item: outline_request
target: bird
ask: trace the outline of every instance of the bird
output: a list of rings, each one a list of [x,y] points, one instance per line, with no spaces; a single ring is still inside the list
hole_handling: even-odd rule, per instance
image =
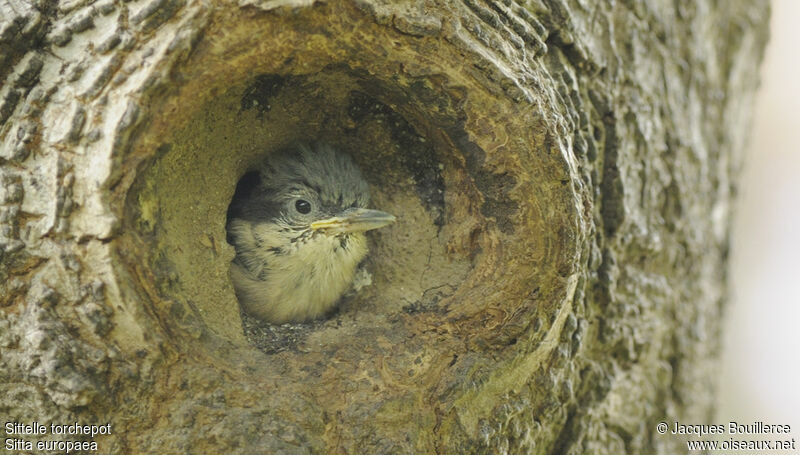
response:
[[[395,222],[396,217],[386,212],[367,208],[370,200],[369,186],[351,157],[322,142],[309,144],[297,143],[269,155],[255,169],[245,174],[238,183],[227,214],[227,240],[236,250],[230,268],[230,278],[242,310],[250,316],[270,324],[301,323],[319,319],[331,313],[344,293],[350,288],[359,266],[369,251],[365,231],[383,227]]]

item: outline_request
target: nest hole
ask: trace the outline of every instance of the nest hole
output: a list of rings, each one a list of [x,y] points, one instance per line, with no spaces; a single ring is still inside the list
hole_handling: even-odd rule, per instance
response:
[[[466,278],[473,266],[473,253],[463,246],[474,243],[476,219],[452,210],[465,196],[449,190],[461,164],[454,149],[431,132],[436,129],[425,124],[425,117],[402,107],[413,105],[407,94],[375,81],[334,69],[307,76],[264,75],[226,90],[161,142],[155,155],[140,173],[127,206],[133,214],[135,232],[153,246],[148,256],[158,292],[172,306],[179,302],[178,325],[199,327],[238,343],[251,344],[268,353],[297,348],[304,351],[345,342],[348,338],[364,336],[364,330],[384,329],[399,337],[410,333],[401,320],[422,313],[443,312],[448,299]],[[396,215],[395,225],[368,232],[369,252],[362,265],[368,276],[358,293],[346,295],[331,318],[311,323],[270,326],[242,317],[228,274],[234,251],[227,241],[226,228],[227,213],[238,184],[240,189],[254,183],[253,169],[273,152],[298,142],[323,141],[352,157],[370,186],[371,206]]]

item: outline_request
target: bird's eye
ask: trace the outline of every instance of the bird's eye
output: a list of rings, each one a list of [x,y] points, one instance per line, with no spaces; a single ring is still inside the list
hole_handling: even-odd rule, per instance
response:
[[[298,199],[295,203],[295,208],[299,213],[304,214],[308,214],[311,210],[311,206],[310,202],[307,201],[302,199]]]

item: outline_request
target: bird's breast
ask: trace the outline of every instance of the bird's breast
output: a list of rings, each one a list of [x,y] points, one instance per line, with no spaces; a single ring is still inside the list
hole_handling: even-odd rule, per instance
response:
[[[317,233],[292,244],[282,247],[279,254],[273,245],[271,251],[263,250],[266,266],[259,277],[255,277],[243,286],[235,284],[238,294],[250,295],[244,298],[240,295],[240,301],[246,311],[254,316],[276,323],[307,320],[320,317],[333,308],[341,296],[351,285],[358,265],[368,252],[365,234],[361,233],[350,234],[346,236],[333,236]]]

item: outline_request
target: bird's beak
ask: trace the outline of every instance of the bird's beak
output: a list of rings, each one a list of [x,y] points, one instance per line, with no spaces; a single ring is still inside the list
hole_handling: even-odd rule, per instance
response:
[[[317,231],[322,231],[335,234],[340,233],[362,232],[382,227],[395,222],[396,218],[392,215],[383,211],[360,208],[356,208],[347,210],[338,216],[327,219],[321,220],[311,223],[311,229]]]

